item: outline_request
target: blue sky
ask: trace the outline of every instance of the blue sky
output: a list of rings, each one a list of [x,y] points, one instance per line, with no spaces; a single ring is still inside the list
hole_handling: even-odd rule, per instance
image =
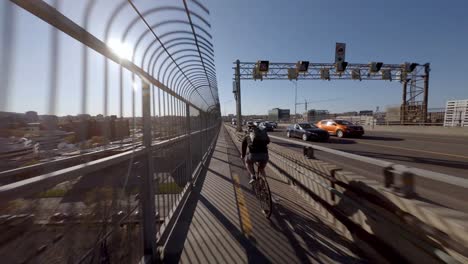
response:
[[[281,1],[277,0],[201,0],[210,10],[213,40],[222,113],[234,113],[234,103],[232,91],[233,62],[237,59],[244,61],[253,61],[264,59],[272,61],[291,62],[306,60],[313,62],[333,62],[335,42],[347,43],[346,61],[353,63],[367,63],[371,61],[382,61],[386,63],[401,63],[406,61],[423,63],[430,62],[432,70],[430,82],[429,107],[444,107],[447,99],[468,99],[467,67],[468,53],[464,50],[468,42],[468,1],[460,0],[444,1],[422,0],[412,1],[394,0],[390,1],[302,0]],[[15,25],[16,29],[12,86],[6,110],[22,112],[32,109],[45,114],[47,107],[48,68],[50,26],[22,10],[15,8]],[[298,101],[311,100],[308,108],[323,109],[338,112],[380,108],[401,103],[401,86],[400,82],[368,81],[298,81]],[[60,53],[59,96],[57,115],[80,113],[81,45],[64,34],[60,34],[61,46]],[[294,84],[289,81],[242,81],[243,112],[247,114],[264,114],[273,107],[278,107],[294,109]],[[90,114],[102,114],[103,88],[103,58],[90,50],[89,86],[90,98],[87,105]],[[116,0],[99,0],[91,18],[93,22],[90,31],[102,40],[104,22],[109,16],[110,5],[116,5]],[[66,0],[60,11],[82,26],[82,11],[86,2]],[[118,114],[117,65],[111,63],[110,72],[110,114]],[[124,78],[126,115],[131,113],[130,101],[132,90],[130,74],[126,71]],[[119,16],[111,36],[119,36],[118,28],[125,24],[135,14],[129,9]],[[150,23],[182,15],[173,13],[168,15],[149,18]],[[142,9],[156,3],[151,0],[135,0]],[[141,23],[130,35],[129,39],[135,39],[136,34],[145,28]],[[159,0],[157,4],[181,4],[180,0]],[[303,112],[303,106],[298,106],[298,112]],[[140,106],[137,102],[137,115],[140,111]]]
[[[232,92],[232,62],[238,59],[242,61],[255,61],[261,59],[282,62],[294,62],[298,60],[308,60],[312,62],[333,62],[335,42],[345,42],[347,46],[346,60],[353,63],[366,63],[372,61],[382,61],[388,63],[401,63],[407,61],[423,63],[430,62],[432,70],[430,80],[429,107],[444,107],[447,99],[468,99],[468,81],[466,77],[468,54],[465,50],[468,42],[468,1],[434,1],[430,0],[406,1],[399,0],[385,1],[351,1],[343,0],[327,1],[297,0],[291,1],[269,0],[244,0],[230,1],[208,0],[206,2],[210,8],[213,27],[220,95],[223,113],[234,113],[234,104]],[[338,112],[380,108],[401,103],[401,86],[400,82],[368,81],[298,81],[298,100],[325,101],[311,104],[308,108],[325,109]],[[294,84],[288,81],[242,81],[243,112],[250,114],[263,114],[269,109],[276,106],[294,109]],[[303,106],[298,106],[298,112],[303,111]]]

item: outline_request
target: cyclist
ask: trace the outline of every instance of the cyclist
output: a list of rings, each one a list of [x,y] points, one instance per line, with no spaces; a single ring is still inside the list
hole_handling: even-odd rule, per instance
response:
[[[258,162],[258,167],[259,173],[263,173],[269,159],[267,146],[270,142],[267,132],[258,128],[255,124],[249,122],[248,129],[248,133],[244,138],[242,144],[242,153],[241,158],[244,160],[251,177],[249,184],[252,184],[256,179],[256,175],[254,167],[254,163]],[[250,154],[246,155],[247,146]]]

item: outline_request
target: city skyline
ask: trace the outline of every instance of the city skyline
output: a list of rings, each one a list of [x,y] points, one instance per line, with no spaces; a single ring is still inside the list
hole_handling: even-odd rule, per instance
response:
[[[429,95],[429,108],[444,107],[447,100],[468,98],[468,89],[463,80],[463,61],[468,60],[468,54],[457,51],[458,43],[468,43],[467,34],[459,34],[457,28],[468,28],[468,19],[462,12],[468,5],[463,1],[454,1],[448,6],[436,1],[429,5],[419,1],[408,3],[404,1],[394,1],[391,5],[366,1],[357,6],[345,1],[339,1],[335,3],[299,1],[287,4],[281,1],[217,1],[207,0],[205,4],[210,7],[215,59],[218,69],[218,83],[222,113],[234,113],[234,104],[232,92],[233,63],[236,59],[251,61],[262,59],[292,62],[299,60],[308,60],[312,62],[333,62],[335,41],[347,43],[346,60],[352,63],[367,63],[371,61],[381,61],[385,63],[402,63],[406,62],[431,63],[431,71]],[[6,111],[24,112],[30,109],[43,113],[48,113],[48,101],[50,42],[52,27],[14,5],[15,44],[10,93]],[[326,109],[333,112],[341,112],[375,108],[379,106],[381,110],[401,103],[401,84],[397,81],[363,82],[355,81],[298,81],[298,101],[310,100],[319,101],[309,105],[310,109]],[[82,46],[63,33],[59,33],[58,101],[55,114],[61,116],[81,113]],[[244,81],[241,86],[245,114],[262,114],[275,107],[294,109],[294,83],[287,81]],[[89,49],[87,113],[95,115],[103,112],[103,57]],[[136,115],[141,116],[141,89],[134,82],[130,73],[124,69],[123,82],[124,99],[123,110],[125,116],[132,116],[132,92],[135,91],[136,102],[135,107]],[[119,85],[118,81],[119,65],[110,62],[109,73],[109,115],[119,115]],[[90,32],[101,39],[103,34],[103,19],[96,16],[113,2],[100,1],[91,17],[93,28]],[[84,2],[62,2],[60,10],[83,27],[83,18],[74,10],[83,10]],[[244,34],[255,36],[246,41],[239,41]],[[140,61],[142,51],[136,51],[135,60]],[[35,38],[35,46],[23,40]],[[110,39],[114,39],[120,32],[111,32]],[[142,6],[149,3],[140,0]],[[125,9],[123,15],[132,11]]]

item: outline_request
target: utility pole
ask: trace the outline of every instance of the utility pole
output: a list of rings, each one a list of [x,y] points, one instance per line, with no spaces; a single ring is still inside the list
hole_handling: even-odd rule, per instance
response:
[[[424,70],[425,74],[424,79],[424,87],[423,106],[423,123],[425,123],[427,122],[428,112],[428,102],[429,84],[429,80],[430,64],[428,63],[427,62],[424,66]]]
[[[403,82],[403,87],[402,100],[402,104],[400,112],[400,121],[401,125],[404,125],[406,123],[407,117],[408,106],[407,99],[407,85],[408,81],[406,78]]]
[[[294,118],[294,123],[297,123],[297,80],[293,83],[295,83],[295,102],[294,107],[295,105]]]
[[[242,131],[242,125],[241,106],[241,96],[240,77],[240,62],[238,59],[236,62],[235,76],[236,94],[236,104],[237,124],[237,131],[240,132]]]

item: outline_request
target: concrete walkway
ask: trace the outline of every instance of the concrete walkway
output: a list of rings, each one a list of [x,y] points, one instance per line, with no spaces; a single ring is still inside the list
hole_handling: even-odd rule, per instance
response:
[[[243,165],[238,151],[223,127],[218,138],[216,147],[205,174],[202,175],[190,197],[186,207],[177,224],[164,252],[164,263],[360,263],[365,262],[359,257],[359,253],[353,243],[340,233],[307,202],[288,185],[270,171],[267,171],[268,179],[274,200],[274,212],[270,219],[265,218],[255,197],[252,193],[248,181],[248,175]]]

